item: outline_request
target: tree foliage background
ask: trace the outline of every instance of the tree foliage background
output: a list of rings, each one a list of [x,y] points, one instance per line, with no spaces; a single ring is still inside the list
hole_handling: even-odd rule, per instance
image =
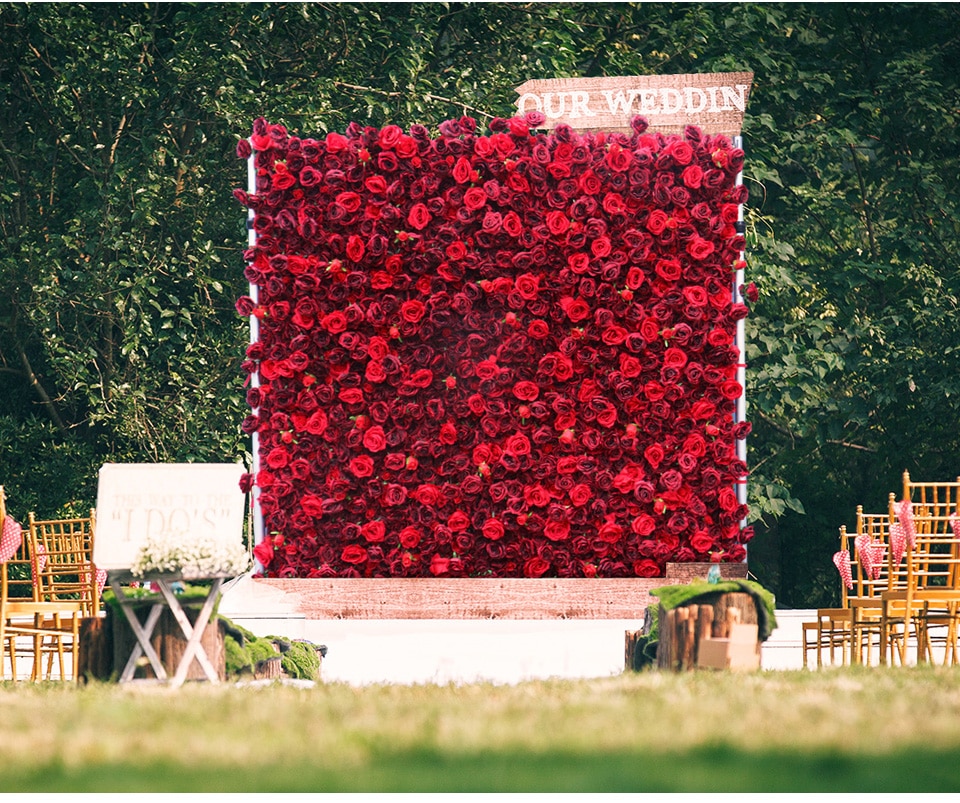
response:
[[[249,457],[238,425],[246,413],[240,364],[249,334],[233,303],[244,291],[245,216],[230,191],[246,184],[246,166],[234,157],[236,143],[259,115],[305,135],[343,129],[352,119],[371,125],[433,123],[466,113],[481,121],[514,113],[515,87],[531,78],[750,70],[756,75],[745,124],[749,278],[762,292],[748,322],[749,501],[758,534],[750,548],[750,571],[788,607],[823,606],[839,595],[838,577],[831,563],[840,524],[854,529],[856,506],[883,513],[906,468],[916,480],[950,480],[960,475],[960,82],[960,5],[943,4],[430,3],[200,4],[2,4],[0,10],[0,474],[14,515],[75,513],[95,505],[97,472],[102,462],[231,461]]]

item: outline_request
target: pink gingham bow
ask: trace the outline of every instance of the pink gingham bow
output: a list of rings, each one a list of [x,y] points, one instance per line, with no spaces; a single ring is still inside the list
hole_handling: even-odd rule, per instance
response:
[[[22,542],[22,527],[8,514],[4,519],[0,536],[0,563],[5,563],[9,560],[14,557]]]
[[[833,555],[833,562],[840,574],[842,581],[848,590],[853,588],[852,574],[851,572],[849,555],[846,550],[840,550]]]
[[[879,577],[885,552],[885,545],[879,541],[873,541],[869,535],[860,535],[855,540],[855,544],[860,563],[865,573],[871,580],[875,580]]]

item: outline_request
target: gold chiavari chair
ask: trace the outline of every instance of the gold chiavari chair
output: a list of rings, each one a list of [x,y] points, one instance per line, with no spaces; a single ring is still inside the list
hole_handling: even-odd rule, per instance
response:
[[[95,511],[91,510],[89,517],[43,520],[38,520],[33,513],[29,513],[29,529],[31,549],[37,560],[36,571],[38,599],[54,608],[60,605],[60,610],[45,618],[41,624],[43,631],[42,650],[48,657],[47,672],[50,676],[54,658],[58,659],[61,678],[65,675],[65,648],[69,648],[72,659],[72,674],[75,681],[79,676],[79,630],[82,619],[99,615],[101,586],[98,580],[98,574],[92,560],[95,523]]]
[[[66,636],[59,632],[52,632],[44,625],[67,612],[79,612],[79,602],[51,604],[40,600],[36,579],[37,558],[22,530],[6,512],[4,488],[0,485],[0,528],[12,529],[13,524],[19,529],[19,543],[9,559],[0,566],[0,646],[3,650],[3,659],[0,663],[0,678],[5,677],[6,657],[9,657],[12,679],[18,680],[17,660],[19,653],[29,650],[33,657],[32,680],[40,679],[40,656],[45,639],[49,649],[61,648]]]
[[[960,605],[960,527],[954,521],[960,513],[960,480],[944,482],[913,482],[908,471],[903,472],[903,498],[896,505],[897,516],[907,534],[908,544],[906,563],[907,583],[903,593],[886,595],[887,617],[896,625],[900,622],[908,623],[916,636],[917,661],[934,662],[934,647],[943,647],[943,664],[953,664],[958,662],[957,635],[958,609]],[[900,644],[901,660],[905,653],[905,646]]]
[[[892,492],[888,498],[888,511],[884,513],[865,513],[860,505],[857,509],[857,534],[854,541],[855,569],[855,590],[849,601],[852,611],[852,663],[872,665],[875,651],[881,664],[886,662],[884,634],[888,641],[899,644],[903,636],[902,630],[891,626],[887,631],[883,630],[883,595],[904,588],[906,581],[902,558],[904,543],[898,527],[894,525],[894,504],[895,496]]]
[[[958,663],[958,614],[960,603],[960,526],[954,523],[960,512],[960,478],[953,482],[913,482],[904,471],[904,496],[896,506],[896,515],[907,536],[905,589],[885,594],[884,638],[891,632],[912,630],[916,639],[917,661],[934,662],[934,646],[943,646],[943,664]],[[899,643],[901,663],[906,659],[906,640]]]
[[[845,524],[840,529],[840,549],[832,558],[839,571],[841,580],[841,607],[818,608],[816,621],[802,623],[803,668],[808,667],[808,653],[812,650],[816,650],[818,670],[823,666],[824,652],[828,653],[831,665],[836,664],[838,652],[841,664],[849,663],[852,638],[852,609],[849,604],[848,596],[853,587],[852,582],[852,574],[853,562],[850,551],[850,543]]]

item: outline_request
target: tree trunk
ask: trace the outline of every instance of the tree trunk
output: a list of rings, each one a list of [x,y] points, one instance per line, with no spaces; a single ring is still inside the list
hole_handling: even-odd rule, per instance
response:
[[[151,637],[151,642],[169,678],[175,674],[186,647],[187,641],[171,611],[164,607]],[[117,674],[121,673],[138,641],[123,613],[109,608],[108,619],[112,619],[112,630],[114,646],[113,655],[114,666]],[[224,635],[220,620],[214,617],[207,625],[201,639],[201,645],[215,670],[220,681],[225,680],[225,658]],[[142,655],[133,678],[156,678],[155,674],[146,657]],[[195,657],[191,662],[186,678],[190,680],[207,680],[206,674]],[[184,610],[191,624],[195,623],[199,610],[185,605]],[[149,611],[149,606],[134,609],[140,622],[145,622]]]
[[[677,671],[689,671],[697,666],[700,642],[707,638],[729,638],[730,623],[756,624],[758,620],[754,599],[749,593],[733,592],[706,596],[694,603],[667,610],[661,606],[659,610],[658,631],[657,668]]]
[[[79,681],[83,683],[93,680],[106,681],[110,680],[114,666],[114,655],[112,625],[106,617],[88,617],[81,621],[79,633],[78,670]]]

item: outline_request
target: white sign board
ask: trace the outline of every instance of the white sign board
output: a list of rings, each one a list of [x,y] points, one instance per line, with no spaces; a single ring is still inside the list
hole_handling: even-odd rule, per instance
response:
[[[127,570],[133,566],[140,548],[148,538],[194,534],[230,545],[242,543],[245,495],[240,488],[240,481],[245,469],[241,464],[104,464],[99,473],[94,544],[94,564],[104,570]]]
[[[578,131],[597,130],[629,132],[632,118],[639,115],[646,118],[651,130],[667,134],[681,134],[688,125],[697,125],[707,134],[739,135],[753,80],[753,72],[544,79],[529,80],[516,89],[518,115],[533,111],[543,112],[549,128],[563,122]]]

